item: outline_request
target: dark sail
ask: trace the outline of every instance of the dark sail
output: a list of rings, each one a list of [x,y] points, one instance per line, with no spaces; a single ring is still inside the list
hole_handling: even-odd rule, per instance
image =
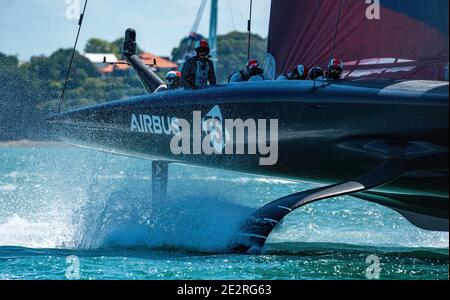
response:
[[[336,37],[334,55],[345,62],[345,77],[354,79],[363,77],[407,79],[425,79],[444,80],[449,59],[448,18],[449,0],[385,0],[377,1],[353,0],[343,0]],[[275,60],[277,74],[290,71],[295,65],[302,63],[309,67],[314,66],[316,45],[316,0],[272,0],[268,51]],[[340,0],[319,0],[319,22],[317,56],[317,64],[323,68],[327,66],[332,50],[335,31],[339,13]],[[379,10],[375,7],[379,3]]]

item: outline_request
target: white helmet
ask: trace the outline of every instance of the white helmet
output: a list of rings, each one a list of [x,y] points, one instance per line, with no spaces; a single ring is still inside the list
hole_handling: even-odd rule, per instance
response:
[[[308,71],[307,67],[302,64],[299,64],[294,70],[295,73],[298,73],[300,79],[304,80],[308,78]]]
[[[166,84],[169,86],[175,85],[179,85],[180,84],[181,74],[179,71],[171,71],[166,74]]]

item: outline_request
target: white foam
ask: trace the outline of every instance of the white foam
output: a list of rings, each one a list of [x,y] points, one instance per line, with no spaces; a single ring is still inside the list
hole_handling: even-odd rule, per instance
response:
[[[0,225],[0,246],[16,246],[32,248],[55,248],[62,247],[71,241],[71,226],[59,220],[51,220],[50,217],[48,221],[30,221],[15,215],[9,218],[8,218],[6,222]]]
[[[251,209],[214,198],[183,198],[171,199],[159,207],[154,207],[155,213],[150,206],[150,199],[143,197],[130,196],[130,190],[122,190],[107,197],[106,201],[92,202],[84,207],[79,213],[82,216],[76,230],[75,240],[77,247],[90,249],[108,247],[171,247],[213,252],[224,250],[236,232],[243,218],[248,215]]]
[[[287,216],[281,226],[269,238],[268,242],[311,242],[340,243],[357,245],[402,247],[417,248],[423,247],[440,248],[449,248],[449,232],[437,232],[422,230],[411,224],[398,213],[382,206],[368,203],[349,197],[341,197],[340,200],[332,200],[328,203],[314,203]],[[347,209],[350,204],[353,209]]]
[[[18,188],[13,184],[8,184],[0,186],[0,192],[11,192],[16,190]]]

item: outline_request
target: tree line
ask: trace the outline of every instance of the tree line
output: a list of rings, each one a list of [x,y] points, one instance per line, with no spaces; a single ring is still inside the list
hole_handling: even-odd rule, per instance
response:
[[[60,49],[48,56],[33,56],[29,61],[22,63],[14,56],[10,56],[0,53],[0,141],[25,139],[40,140],[47,140],[52,138],[47,130],[45,120],[47,116],[56,110],[64,82],[71,53],[71,49]],[[145,91],[136,75],[132,72],[125,76],[114,76],[102,77],[97,68],[86,58],[76,51],[66,92],[64,109],[68,109],[100,103],[144,94]],[[219,82],[225,82],[231,73],[242,68],[245,64],[247,59],[247,33],[232,32],[225,35],[218,36],[218,50],[217,75]],[[120,59],[123,38],[110,42],[99,39],[90,39],[83,50],[87,53],[113,53]],[[266,40],[254,34],[252,40],[252,54],[256,59],[263,60],[267,44]],[[182,58],[189,45],[188,41],[185,37],[172,52],[172,60],[176,62]],[[142,48],[138,48],[138,52],[143,52]]]

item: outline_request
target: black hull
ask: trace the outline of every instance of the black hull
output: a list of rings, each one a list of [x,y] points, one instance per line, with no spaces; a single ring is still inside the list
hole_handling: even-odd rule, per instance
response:
[[[393,85],[381,84],[335,84],[319,83],[316,89],[311,81],[297,82],[267,82],[222,85],[198,91],[178,91],[154,94],[81,109],[52,116],[49,120],[56,133],[63,141],[82,146],[147,159],[158,159],[193,165],[324,184],[336,183],[365,173],[378,165],[390,155],[387,150],[390,146],[398,144],[407,145],[408,152],[401,154],[414,163],[411,170],[396,180],[376,189],[385,194],[404,194],[416,197],[430,197],[438,201],[427,209],[427,203],[415,204],[421,212],[426,209],[428,214],[448,218],[448,107],[448,82],[410,82]],[[171,134],[157,134],[146,132],[133,131],[130,125],[132,114],[138,115],[160,116],[164,118],[176,117],[192,122],[194,111],[201,111],[203,115],[218,105],[224,119],[279,119],[279,157],[276,165],[260,166],[258,155],[173,155],[170,149]]]

